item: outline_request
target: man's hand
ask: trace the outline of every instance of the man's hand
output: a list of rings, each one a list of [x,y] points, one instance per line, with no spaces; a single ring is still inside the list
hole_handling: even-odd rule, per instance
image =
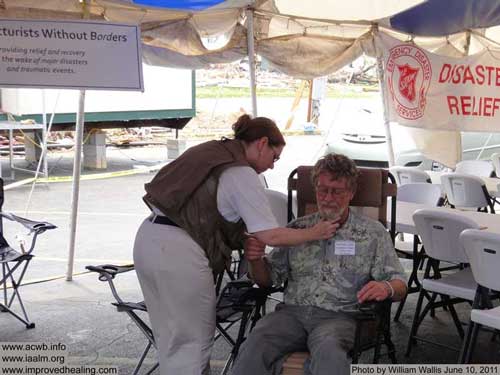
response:
[[[248,262],[253,262],[261,260],[265,254],[265,249],[266,245],[257,239],[257,238],[249,236],[245,241],[244,246],[244,255]]]
[[[323,221],[321,221],[312,227],[313,232],[316,240],[328,239],[332,237],[336,232],[339,226],[339,224],[340,223],[327,220]]]
[[[386,282],[375,281],[371,281],[366,284],[363,287],[357,294],[358,302],[361,303],[369,301],[383,301],[391,296],[392,292],[389,286]]]

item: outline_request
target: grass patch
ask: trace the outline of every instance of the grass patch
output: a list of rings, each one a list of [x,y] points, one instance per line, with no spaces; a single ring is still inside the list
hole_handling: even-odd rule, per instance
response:
[[[212,86],[196,87],[196,98],[200,99],[213,98],[229,98],[250,97],[250,91],[249,87]],[[327,98],[368,98],[378,95],[378,87],[366,86],[344,86],[340,88],[334,87],[329,87],[327,91]],[[257,97],[296,97],[296,88],[261,88],[257,88]],[[309,90],[307,87],[302,94],[302,98],[307,98]]]

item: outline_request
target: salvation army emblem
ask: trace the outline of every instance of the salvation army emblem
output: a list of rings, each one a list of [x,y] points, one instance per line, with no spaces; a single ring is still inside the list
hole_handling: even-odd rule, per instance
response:
[[[426,96],[432,75],[432,69],[430,61],[425,52],[421,49],[413,45],[407,44],[402,44],[391,48],[386,67],[386,78],[394,108],[400,117],[410,120],[415,120],[423,116],[426,105]]]
[[[399,72],[399,86],[398,84],[400,94],[411,102],[414,102],[416,96],[415,93],[415,88],[416,76],[420,69],[418,68],[413,68],[407,64],[400,66],[402,65],[397,65]]]

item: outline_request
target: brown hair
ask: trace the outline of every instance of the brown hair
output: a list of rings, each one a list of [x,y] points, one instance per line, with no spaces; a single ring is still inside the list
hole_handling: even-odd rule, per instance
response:
[[[254,141],[263,137],[267,137],[270,146],[276,146],[285,145],[286,143],[283,136],[274,121],[265,117],[257,117],[252,119],[248,114],[244,114],[238,118],[238,119],[232,126],[234,133],[234,138],[249,143]]]
[[[318,178],[321,173],[329,173],[335,179],[345,178],[352,192],[356,192],[357,183],[359,172],[353,160],[342,154],[338,154],[330,153],[319,159],[314,166],[311,175],[314,188],[316,188]]]

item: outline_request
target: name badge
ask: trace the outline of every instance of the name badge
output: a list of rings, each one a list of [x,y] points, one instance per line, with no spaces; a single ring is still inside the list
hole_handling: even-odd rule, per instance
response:
[[[355,242],[353,241],[336,241],[335,244],[335,254],[338,255],[355,255]]]

